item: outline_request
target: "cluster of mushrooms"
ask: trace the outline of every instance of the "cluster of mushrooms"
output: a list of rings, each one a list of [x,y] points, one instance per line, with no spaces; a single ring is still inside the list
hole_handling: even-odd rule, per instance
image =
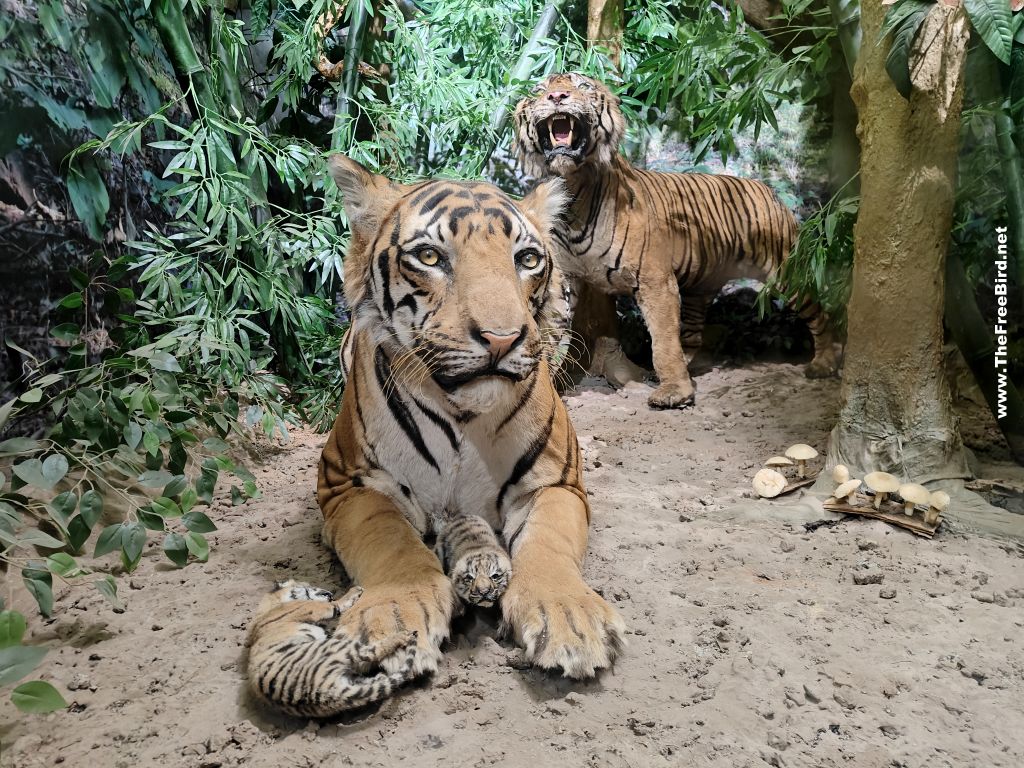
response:
[[[773,498],[784,492],[790,484],[784,473],[795,465],[798,481],[807,480],[807,462],[818,456],[818,452],[811,446],[804,444],[795,444],[787,449],[784,456],[775,456],[770,458],[764,463],[764,467],[756,473],[753,479],[753,486],[756,493],[760,496],[766,498]]]
[[[926,525],[935,525],[950,503],[950,496],[943,491],[930,492],[924,486],[913,483],[901,483],[898,478],[888,473],[876,471],[867,474],[862,481],[856,478],[851,478],[849,470],[845,465],[839,464],[832,469],[832,478],[836,485],[833,495],[834,500],[854,507],[858,506],[858,491],[863,483],[874,496],[872,505],[876,512],[891,494],[897,494],[907,516],[912,516],[917,506],[923,507],[923,519]]]

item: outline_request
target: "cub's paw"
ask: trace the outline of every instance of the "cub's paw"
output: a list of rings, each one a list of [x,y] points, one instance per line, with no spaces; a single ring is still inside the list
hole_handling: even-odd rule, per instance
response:
[[[513,633],[516,641],[524,647],[527,660],[537,667],[560,671],[568,678],[584,679],[593,677],[598,669],[610,667],[624,648],[625,624],[616,611],[600,596],[580,580],[574,584],[569,579],[563,588],[533,588],[527,584],[522,586],[514,579],[502,602],[504,626]]]
[[[654,409],[660,409],[685,408],[693,406],[695,399],[695,388],[691,382],[668,382],[660,385],[648,398],[648,405]]]
[[[493,606],[505,592],[512,574],[512,563],[504,551],[496,549],[470,553],[459,559],[452,568],[450,576],[456,592],[466,603],[483,607]]]
[[[362,643],[384,648],[397,647],[394,642],[416,640],[406,648],[407,653],[394,653],[381,660],[381,666],[387,673],[401,673],[410,671],[413,676],[436,672],[441,656],[440,645],[447,636],[455,600],[451,582],[438,571],[421,583],[401,583],[367,587],[356,603],[341,615],[338,626],[340,630]]]

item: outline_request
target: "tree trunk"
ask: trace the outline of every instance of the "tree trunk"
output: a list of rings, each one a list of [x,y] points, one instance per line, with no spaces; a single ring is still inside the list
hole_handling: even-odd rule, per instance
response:
[[[588,0],[588,15],[587,34],[588,42],[591,47],[601,47],[608,51],[609,57],[618,69],[621,64],[621,55],[624,21],[624,0]]]
[[[969,473],[942,363],[945,260],[952,220],[966,51],[970,31],[962,8],[936,3],[919,29],[910,61],[914,87],[908,102],[898,94],[885,69],[886,45],[865,44],[858,57],[852,95],[859,114],[862,201],[855,231],[855,255],[840,417],[831,438],[830,461],[844,463],[857,471],[882,470],[919,482],[968,477]],[[861,7],[864,41],[877,41],[885,10],[881,3],[868,2]]]

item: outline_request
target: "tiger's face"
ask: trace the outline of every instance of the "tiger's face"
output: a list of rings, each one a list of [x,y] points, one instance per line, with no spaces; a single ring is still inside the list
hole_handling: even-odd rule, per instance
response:
[[[552,74],[534,88],[531,96],[520,101],[515,110],[519,155],[525,171],[535,177],[550,175],[569,176],[584,164],[610,165],[625,131],[625,122],[618,105],[620,101],[603,83],[576,73]]]
[[[530,376],[552,345],[543,332],[553,315],[560,292],[560,276],[550,254],[549,237],[567,201],[561,181],[543,184],[521,202],[515,202],[491,184],[436,180],[403,187],[373,174],[348,158],[334,156],[330,172],[342,192],[354,235],[346,260],[345,289],[358,328],[369,329],[386,356],[389,374],[418,385],[431,380],[457,408],[482,410],[497,403],[514,384]]]

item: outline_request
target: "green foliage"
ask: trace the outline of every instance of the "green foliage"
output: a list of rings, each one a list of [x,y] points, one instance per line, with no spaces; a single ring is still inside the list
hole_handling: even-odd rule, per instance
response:
[[[12,610],[0,610],[0,686],[16,683],[35,669],[48,652],[46,648],[21,644],[27,625],[24,615]],[[19,685],[12,691],[11,700],[19,710],[28,713],[45,713],[66,707],[66,703],[58,691],[49,683],[42,681],[30,681]]]

